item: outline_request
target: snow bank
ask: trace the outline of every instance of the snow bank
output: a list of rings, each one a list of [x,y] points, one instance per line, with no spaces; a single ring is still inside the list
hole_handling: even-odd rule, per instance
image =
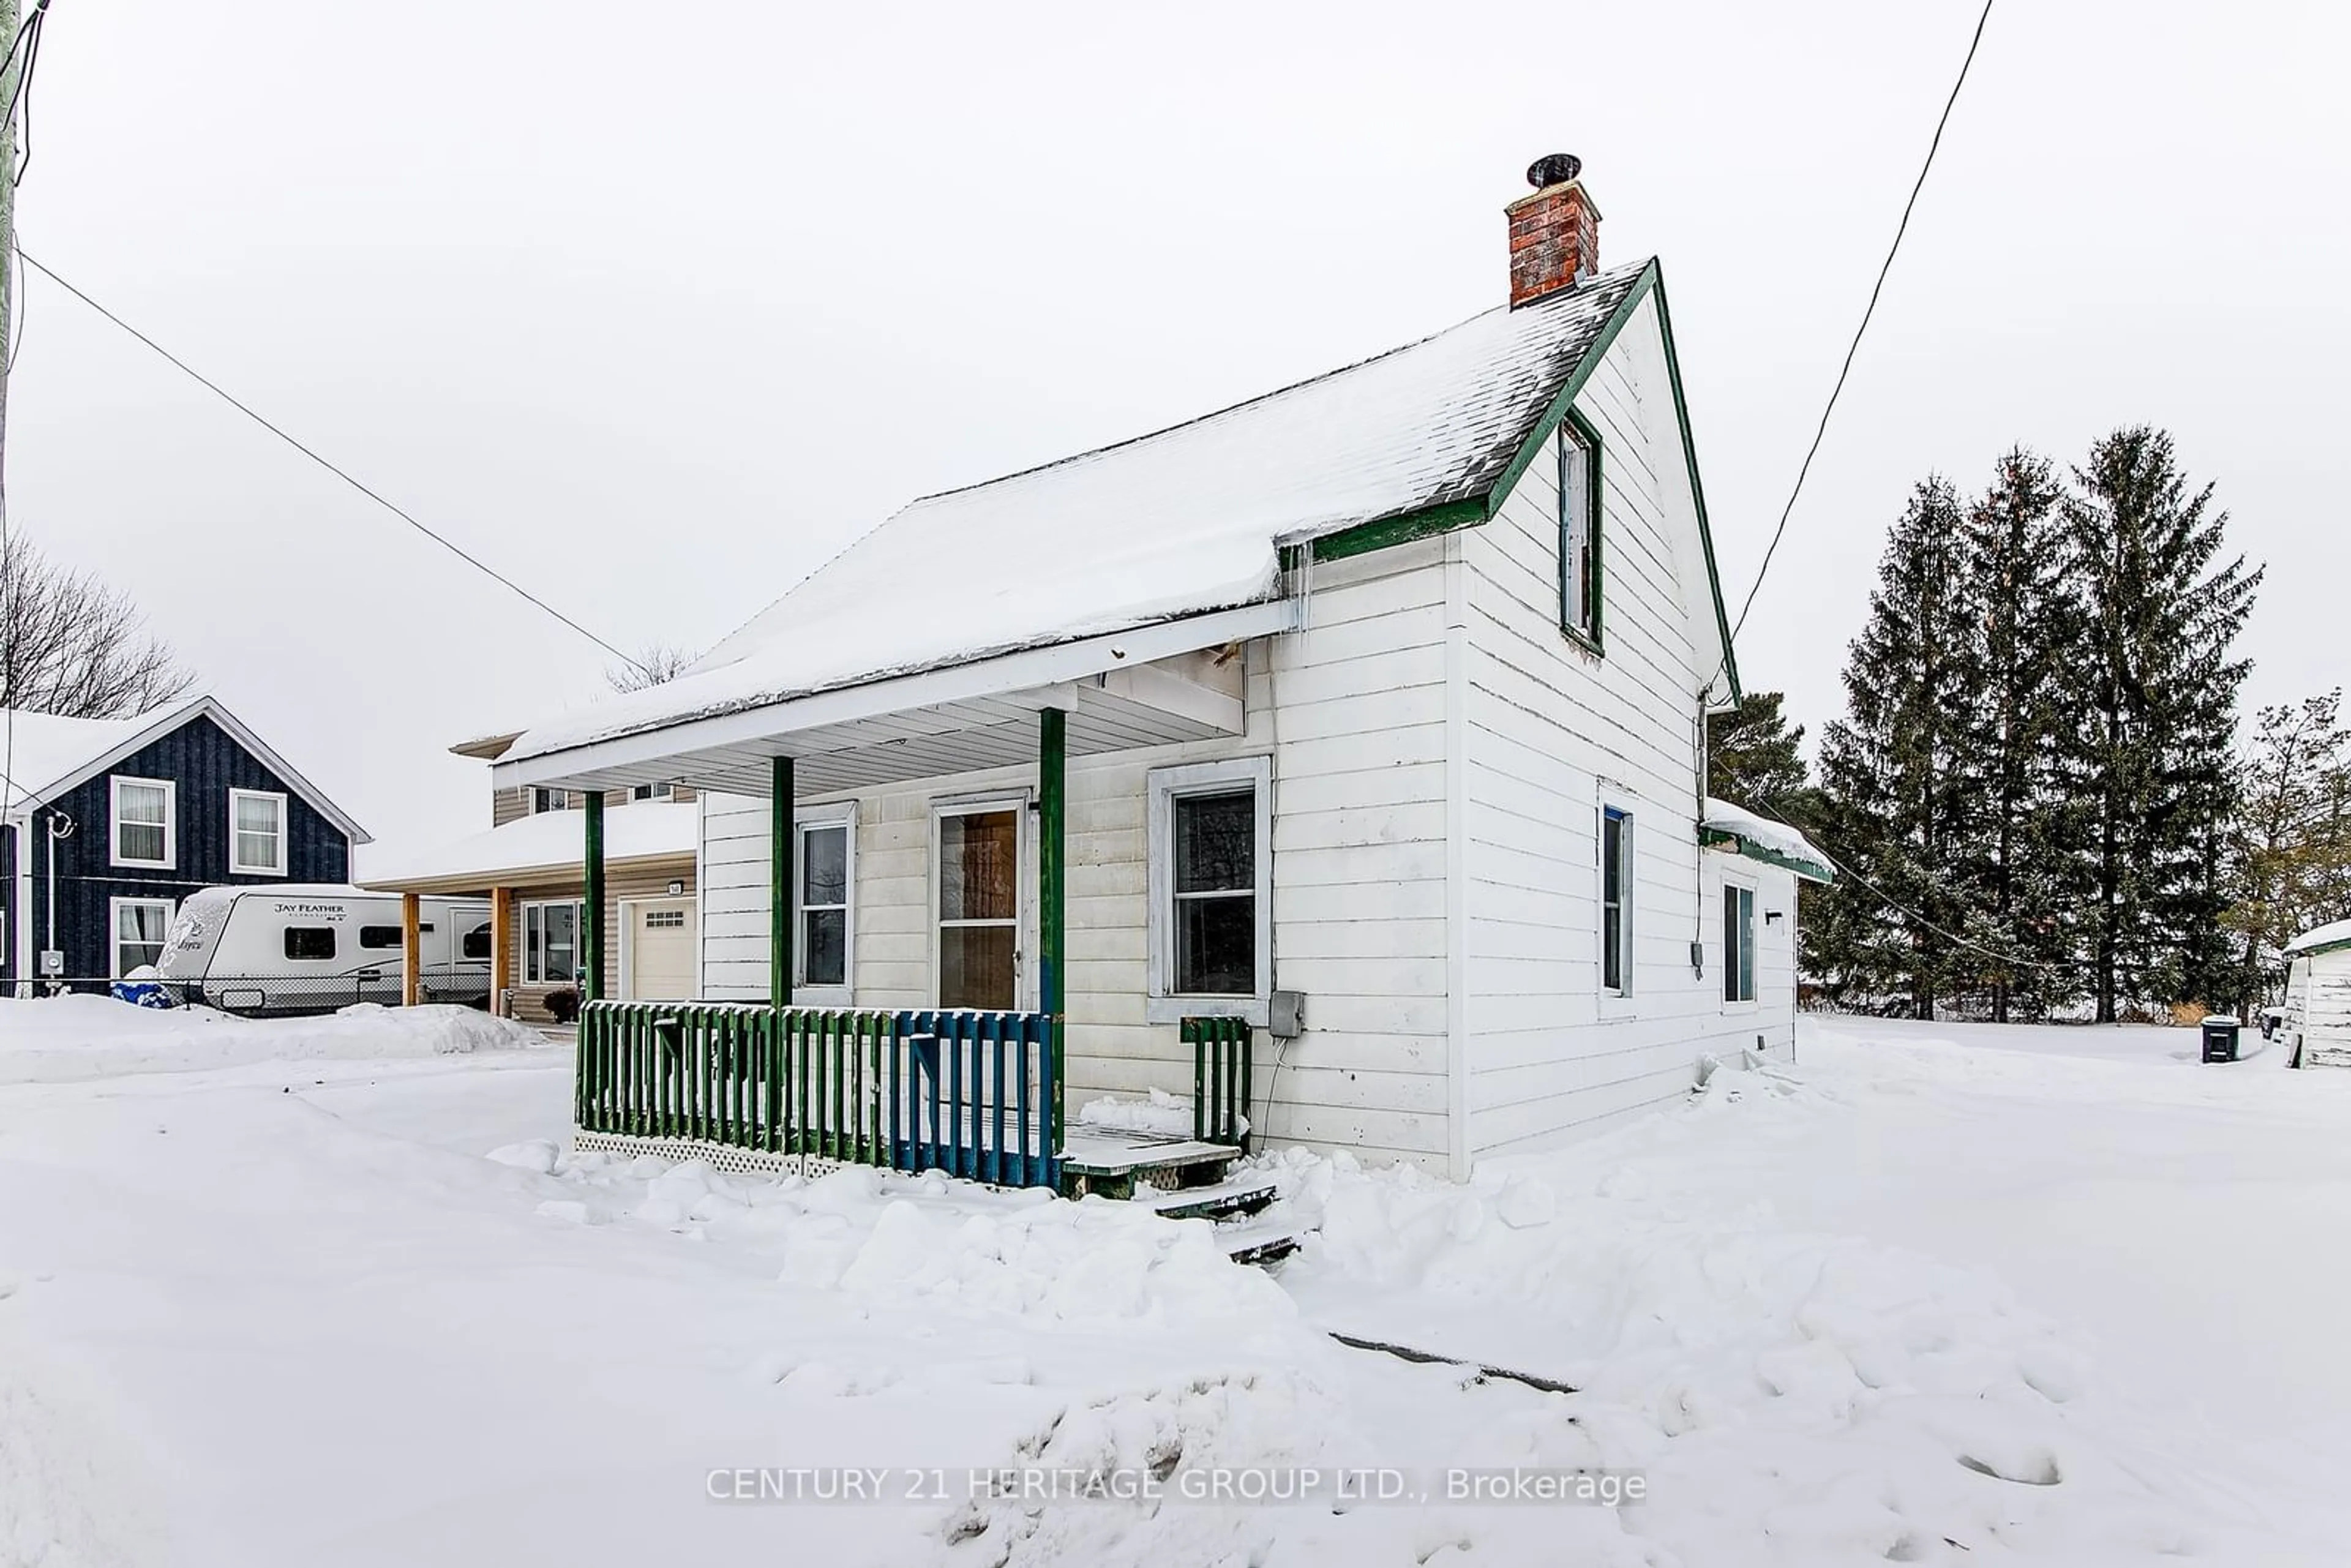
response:
[[[0,999],[0,1082],[54,1082],[145,1072],[191,1071],[267,1061],[402,1059],[548,1047],[546,1039],[526,1026],[466,1008],[437,1005],[402,1009],[361,1003],[323,1017],[249,1020],[205,1008],[148,1009],[98,996],[72,995],[54,998]]]
[[[1190,1136],[1195,1125],[1192,1102],[1154,1088],[1146,1099],[1138,1101],[1108,1096],[1087,1102],[1079,1110],[1077,1120],[1080,1124],[1166,1135]]]

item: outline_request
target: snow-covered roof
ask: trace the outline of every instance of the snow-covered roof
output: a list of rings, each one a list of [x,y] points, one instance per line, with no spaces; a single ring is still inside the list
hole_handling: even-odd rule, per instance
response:
[[[2323,925],[2304,933],[2286,945],[2283,950],[2289,956],[2305,956],[2351,946],[2351,919]]]
[[[212,719],[275,776],[357,843],[371,841],[365,830],[214,697],[200,693],[130,717],[99,720],[0,710],[0,774],[6,783],[0,792],[11,812],[49,801],[125,757],[168,735],[200,714]]]
[[[1701,831],[1734,841],[1740,852],[1782,866],[1810,879],[1825,883],[1834,880],[1831,862],[1801,831],[1785,823],[1771,820],[1720,799],[1709,797],[1705,800]]]
[[[360,886],[381,891],[477,890],[535,876],[549,879],[579,875],[585,862],[584,810],[538,812],[421,853],[383,855],[383,866],[360,879]],[[606,812],[604,841],[606,863],[674,858],[691,861],[696,851],[697,809],[693,802],[645,801],[614,808]]]
[[[128,718],[88,719],[34,713],[0,711],[0,774],[7,780],[6,800],[9,810],[45,800],[57,791],[56,786],[94,761],[109,756],[150,729],[195,706],[196,699],[189,699]]]
[[[1630,263],[1526,307],[1491,309],[1436,336],[1179,425],[977,486],[920,498],[888,518],[665,685],[607,699],[524,732],[505,756],[514,761],[841,687],[1264,601],[1278,594],[1280,549],[1351,528],[1489,495],[1655,265]]]

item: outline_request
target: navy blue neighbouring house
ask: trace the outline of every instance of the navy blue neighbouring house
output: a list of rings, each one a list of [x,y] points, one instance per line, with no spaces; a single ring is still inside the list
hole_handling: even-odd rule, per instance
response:
[[[358,823],[214,699],[196,695],[130,719],[89,720],[29,714],[0,715],[0,779],[6,780],[5,832],[0,832],[1,975],[11,991],[31,979],[110,979],[155,959],[181,901],[199,888],[225,884],[338,883],[349,881],[351,846],[370,841]]]

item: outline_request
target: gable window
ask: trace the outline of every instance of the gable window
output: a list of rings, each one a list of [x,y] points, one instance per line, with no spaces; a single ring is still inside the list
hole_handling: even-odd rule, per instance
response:
[[[1555,434],[1559,520],[1561,614],[1562,630],[1598,650],[1602,641],[1601,444],[1597,430],[1572,410]]]
[[[111,826],[111,862],[116,866],[168,869],[176,865],[175,786],[172,781],[118,777],[110,780]]]
[[[332,926],[287,926],[283,936],[283,949],[286,959],[300,961],[331,961],[337,956],[337,934]]]
[[[1159,768],[1149,775],[1148,818],[1149,844],[1150,1018],[1158,1022],[1192,1015],[1240,1016],[1259,1021],[1271,988],[1270,911],[1270,760],[1261,758]]]
[[[845,815],[820,821],[802,821],[797,825],[797,901],[796,986],[815,988],[845,988],[848,982],[852,874],[852,824]]]
[[[581,904],[573,901],[527,904],[523,908],[524,938],[523,982],[527,984],[573,984],[580,968]]]
[[[1622,995],[1628,990],[1631,969],[1630,908],[1633,882],[1633,820],[1627,812],[1612,807],[1604,808],[1601,836],[1602,883],[1602,987],[1608,993]]]
[[[174,911],[172,902],[165,899],[118,898],[110,899],[112,978],[122,978],[138,967],[159,964]]]
[[[1755,1000],[1754,945],[1755,940],[1754,894],[1750,888],[1727,884],[1724,889],[1723,914],[1724,995],[1728,1002],[1746,1002]]]
[[[287,796],[278,793],[232,789],[228,791],[231,847],[230,871],[234,874],[284,876],[287,873],[286,844]]]

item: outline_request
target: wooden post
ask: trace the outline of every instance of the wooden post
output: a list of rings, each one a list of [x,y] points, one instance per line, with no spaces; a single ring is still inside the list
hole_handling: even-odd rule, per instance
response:
[[[771,1005],[780,1009],[790,1006],[793,993],[795,883],[795,795],[794,761],[788,756],[773,759],[771,789],[770,984]]]
[[[403,965],[402,986],[402,1002],[404,1007],[417,1007],[421,998],[421,899],[416,892],[406,892],[402,894],[402,925]]]
[[[1039,867],[1040,925],[1039,1010],[1047,1016],[1047,1061],[1050,1081],[1044,1086],[1046,1149],[1049,1159],[1059,1158],[1063,1123],[1063,1093],[1066,1078],[1062,1021],[1066,895],[1066,713],[1047,707],[1040,712],[1040,837]]]
[[[493,1013],[501,1013],[500,1001],[505,991],[514,984],[514,947],[513,937],[514,901],[512,888],[498,886],[491,890],[492,946],[490,1008]]]
[[[606,998],[606,883],[604,856],[605,797],[601,789],[590,789],[586,794],[583,831],[583,867],[584,876],[581,943],[584,949],[584,977],[580,989],[583,1002]]]

